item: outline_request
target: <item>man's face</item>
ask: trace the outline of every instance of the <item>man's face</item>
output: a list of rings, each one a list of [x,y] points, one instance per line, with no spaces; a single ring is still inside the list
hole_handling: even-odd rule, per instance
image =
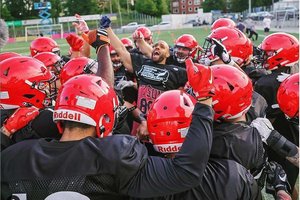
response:
[[[190,49],[186,47],[179,46],[175,46],[174,51],[175,49],[175,56],[179,59],[186,60],[184,59],[188,58],[190,51]]]
[[[164,41],[160,41],[162,40],[158,41],[155,45],[154,43],[152,54],[152,58],[151,56],[153,62],[160,64],[165,64],[166,59],[170,56],[169,52],[169,48],[168,44]]]
[[[113,53],[115,54],[110,54],[111,60],[114,68],[118,68],[122,65],[120,57],[117,53]]]

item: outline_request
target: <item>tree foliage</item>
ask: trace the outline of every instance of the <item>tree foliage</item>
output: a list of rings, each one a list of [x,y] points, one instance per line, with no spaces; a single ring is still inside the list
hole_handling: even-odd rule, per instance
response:
[[[226,0],[206,0],[202,3],[203,9],[203,11],[206,12],[210,12],[212,10],[219,10],[226,11]]]
[[[65,8],[66,6],[65,15],[70,16],[72,16],[76,14],[76,13],[80,13],[82,15],[86,15],[99,13],[100,11],[100,9],[98,5],[98,1],[96,0],[67,0],[64,6]]]

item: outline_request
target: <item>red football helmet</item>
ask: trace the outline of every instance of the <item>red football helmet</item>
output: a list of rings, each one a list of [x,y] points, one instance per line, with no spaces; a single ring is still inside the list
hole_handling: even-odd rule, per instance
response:
[[[177,38],[176,42],[175,40],[174,51],[174,55],[177,60],[179,63],[183,63],[188,57],[192,57],[193,58],[197,52],[198,43],[196,40],[193,35],[188,34],[184,34]],[[180,46],[181,48],[185,48],[189,50],[189,54],[187,55],[183,55],[179,50]]]
[[[13,52],[2,52],[4,53],[0,53],[0,62],[6,59],[13,57],[22,56],[20,54]]]
[[[212,31],[220,27],[236,28],[234,27],[236,27],[236,23],[232,20],[228,18],[220,18],[218,19],[212,24],[211,29]]]
[[[215,112],[214,119],[217,120],[235,119],[241,116],[248,111],[251,105],[252,97],[252,93],[253,89],[251,81],[246,74],[236,68],[229,65],[221,64],[223,65],[216,65],[212,66],[212,70],[214,78],[215,94],[212,98],[213,98],[213,108]]]
[[[211,41],[212,38],[216,39],[221,41],[222,43],[226,48],[226,49],[231,56],[232,59],[240,66],[242,66],[247,63],[252,56],[253,52],[253,47],[251,41],[247,38],[245,34],[240,31],[241,30],[225,27],[221,27],[217,29],[216,29],[207,37],[203,46],[205,50],[205,55],[203,56],[211,54],[210,49],[212,44]],[[212,60],[215,58],[209,58]]]
[[[98,67],[98,63],[95,61],[89,58],[85,57],[78,57],[70,60],[65,64],[60,73],[60,78],[61,84],[63,84],[68,80],[73,77],[77,75],[84,74],[96,74]]]
[[[56,91],[51,86],[56,80],[55,76],[45,67],[43,63],[32,57],[19,56],[11,58],[5,60],[0,63],[1,77],[1,87],[0,104],[2,109],[11,109],[26,105],[32,105],[41,108],[51,105],[53,99]]]
[[[275,69],[279,67],[290,66],[294,64],[299,61],[299,42],[295,36],[285,33],[274,33],[272,34],[267,36],[258,47],[263,52],[262,59],[262,63],[264,67],[270,70]]]
[[[179,151],[187,133],[191,121],[193,109],[196,102],[194,98],[183,91],[179,90],[171,90],[163,93],[157,98],[149,110],[147,117],[147,125],[151,140],[156,151],[163,153],[174,153]]]
[[[143,36],[145,41],[151,45],[153,44],[152,35],[152,33],[150,29],[146,27],[139,27],[134,31],[139,31],[141,32]]]
[[[59,76],[60,72],[62,68],[65,63],[60,56],[51,52],[42,52],[37,54],[33,57],[39,60],[44,63],[45,66],[56,75]]]
[[[51,39],[53,38],[45,37],[39,37],[37,38],[31,42],[30,47],[31,56],[33,56],[37,54],[37,53],[44,52],[50,52],[55,53],[59,55],[60,55],[60,50],[58,45],[55,40]]]
[[[131,49],[133,49],[134,45],[133,47],[133,42],[128,38],[122,38],[121,41],[129,52]]]
[[[90,75],[92,74],[82,74],[72,78],[63,85],[59,90],[55,107],[53,117],[54,121],[64,120],[77,122],[90,125],[96,127],[97,137],[104,137],[109,135],[112,133],[117,115],[118,100],[113,88],[110,88],[105,81],[101,79],[101,77]],[[62,133],[62,129],[60,123],[58,123],[58,128]]]
[[[277,93],[277,101],[281,110],[290,118],[300,117],[299,116],[299,73],[297,73],[290,76],[281,83]]]

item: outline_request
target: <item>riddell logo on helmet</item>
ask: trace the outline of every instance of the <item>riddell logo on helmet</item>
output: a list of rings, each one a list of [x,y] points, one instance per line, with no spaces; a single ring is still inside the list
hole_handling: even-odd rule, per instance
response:
[[[169,153],[178,152],[180,150],[181,146],[174,145],[176,146],[157,146],[158,151],[164,153]]]
[[[54,115],[54,119],[62,119],[62,120],[64,119],[69,120],[67,119],[74,121],[80,121],[81,115],[80,113],[70,113],[67,111],[56,112],[55,110]]]

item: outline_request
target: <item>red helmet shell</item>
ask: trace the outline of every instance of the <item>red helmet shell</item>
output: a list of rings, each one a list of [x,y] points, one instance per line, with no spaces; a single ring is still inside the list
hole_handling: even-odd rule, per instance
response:
[[[213,108],[215,112],[214,119],[217,120],[221,120],[234,119],[239,117],[246,113],[251,106],[253,89],[251,81],[246,74],[236,68],[229,65],[221,64],[223,65],[215,65],[211,66],[214,79],[215,93],[213,97]]]
[[[226,48],[226,49],[231,56],[234,61],[240,66],[241,66],[248,61],[251,57],[253,53],[253,47],[251,42],[246,36],[246,35],[239,30],[226,27],[221,27],[212,31],[212,33],[207,37],[209,38],[213,38],[221,41],[222,43]]]
[[[266,59],[263,64],[264,67],[270,70],[275,69],[279,67],[290,66],[297,62],[299,62],[299,42],[295,36],[285,33],[274,33],[272,34],[267,36],[262,42],[259,46],[259,47],[264,53],[267,58]]]
[[[281,110],[290,118],[299,117],[299,73],[297,73],[290,76],[281,83],[278,89],[277,96],[277,101]]]
[[[105,137],[111,134],[113,130],[116,116],[116,112],[118,104],[117,98],[113,88],[109,87],[107,83],[98,76],[94,76],[90,74],[82,74],[72,78],[63,85],[59,90],[55,107],[53,117],[54,121],[64,120],[77,122],[90,125],[96,127],[97,137]],[[58,122],[59,131],[61,129]]]
[[[61,52],[59,52],[60,50],[58,45],[55,40],[51,39],[53,38],[45,37],[39,37],[37,38],[31,42],[30,47],[31,56],[33,56],[37,54],[37,53],[44,52],[51,52],[59,54]]]
[[[183,91],[179,90],[171,90],[163,93],[156,99],[149,111],[147,117],[148,130],[153,144],[156,151],[163,153],[173,153],[178,152],[184,140],[188,130],[191,120],[192,114],[196,101],[194,98]]]
[[[4,53],[0,53],[0,62],[6,59],[13,57],[22,56],[20,54],[13,52],[2,52]]]
[[[212,24],[211,29],[212,31],[220,27],[236,28],[234,27],[236,27],[236,23],[232,20],[228,18],[220,18],[218,19]]]
[[[17,57],[13,57],[0,62],[1,80],[1,89],[0,102],[1,108],[8,109],[16,108],[22,106],[30,104],[39,108],[42,108],[50,102],[46,102],[47,93],[44,86],[46,86],[46,82],[51,80],[53,78],[53,74],[45,67],[43,63],[31,57],[19,56]]]
[[[91,70],[92,73],[96,73],[98,66],[97,62],[89,58],[85,57],[78,57],[70,60],[66,63],[62,69],[60,74],[60,78],[61,84],[63,84],[68,80],[73,77],[77,75],[84,74],[88,72],[85,72],[86,67],[87,67],[91,68],[92,72]]]

